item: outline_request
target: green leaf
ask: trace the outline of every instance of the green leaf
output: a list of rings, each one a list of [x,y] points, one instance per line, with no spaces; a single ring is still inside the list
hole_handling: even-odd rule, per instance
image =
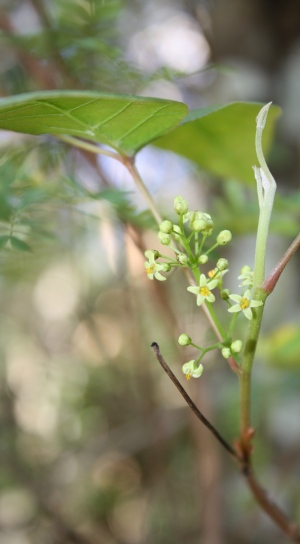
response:
[[[300,370],[300,364],[299,354],[300,346],[300,328],[298,323],[290,322],[279,327],[263,338],[259,349],[262,356],[262,360],[270,365],[287,370]]]
[[[27,243],[20,239],[14,236],[11,236],[10,239],[11,247],[17,250],[27,252],[31,252],[31,248]]]
[[[155,145],[167,150],[173,151],[182,156],[193,161],[203,169],[215,175],[225,178],[234,178],[247,183],[255,183],[252,168],[257,162],[255,148],[256,117],[263,104],[236,102],[230,104],[191,111],[179,126],[169,134],[163,136],[155,141]],[[270,146],[276,118],[280,115],[281,109],[276,106],[271,106],[263,137],[264,151],[267,152]]]
[[[10,236],[8,235],[1,235],[0,238],[0,249],[2,249],[6,244],[10,238]]]
[[[108,145],[115,149],[122,155],[131,156],[154,139],[174,128],[186,114],[188,109],[184,103],[160,99],[86,91],[46,91],[20,95],[0,100],[0,128],[13,131],[35,135],[45,134],[58,135],[71,135]]]

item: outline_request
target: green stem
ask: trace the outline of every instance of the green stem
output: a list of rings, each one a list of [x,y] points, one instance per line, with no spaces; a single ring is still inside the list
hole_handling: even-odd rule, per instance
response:
[[[260,287],[264,282],[266,248],[270,221],[276,188],[276,183],[269,169],[265,160],[262,148],[262,138],[263,130],[265,126],[268,112],[271,102],[262,108],[257,117],[256,124],[256,137],[255,141],[256,153],[261,168],[254,167],[254,171],[257,184],[258,199],[260,211],[257,234],[256,244],[254,274],[254,300],[259,300],[265,303],[268,293]],[[252,310],[253,314],[253,318],[250,322],[248,335],[241,365],[240,382],[240,406],[241,432],[245,434],[251,425],[251,415],[250,411],[251,403],[251,381],[254,358],[260,330],[264,307],[264,303],[263,305]]]
[[[160,225],[163,220],[150,193],[144,183],[132,159],[99,147],[93,144],[76,138],[71,136],[65,135],[57,135],[57,138],[67,143],[96,154],[104,155],[119,161],[125,166],[131,175],[137,186],[143,195],[158,225]]]
[[[226,338],[226,334],[215,312],[212,304],[207,301],[204,301],[201,307],[203,310],[217,337],[220,342],[221,342]],[[192,269],[192,272],[194,277],[197,285],[199,285],[200,279],[200,272],[199,268]]]
[[[157,209],[156,204],[152,196],[145,185],[133,161],[129,159],[124,159],[123,163],[131,175],[138,188],[143,195],[158,225],[162,223],[163,219]]]
[[[217,329],[222,340],[224,340],[226,337],[226,333],[219,320],[216,314],[212,303],[205,301],[205,304],[215,325],[216,329]]]
[[[102,148],[94,144],[78,139],[78,138],[66,135],[56,135],[57,138],[69,144],[87,151],[102,155],[104,155],[119,161],[120,162],[124,163],[124,158],[116,152],[112,152],[108,150]]]
[[[250,324],[248,337],[241,367],[242,371],[240,375],[240,392],[241,414],[241,427],[245,432],[250,426],[250,406],[251,384],[251,376],[255,351],[259,334],[264,307],[264,305],[257,308],[253,312],[253,319]],[[300,236],[299,234],[278,264],[270,274],[263,286],[263,288],[257,289],[254,294],[254,299],[263,301],[265,303],[267,298],[274,288],[285,266],[300,245]]]
[[[257,239],[255,255],[254,276],[254,287],[258,287],[262,285],[264,280],[265,268],[265,258],[269,227],[270,219],[272,210],[274,194],[272,200],[273,201],[269,201],[267,206],[262,206],[260,213],[258,226],[257,233]]]
[[[231,320],[228,332],[228,337],[231,338],[235,325],[236,321],[238,317],[238,313],[234,313]]]
[[[241,429],[242,431],[246,431],[251,425],[251,416],[250,412],[251,400],[251,383],[252,371],[255,353],[259,335],[264,308],[264,304],[262,306],[252,309],[253,314],[253,318],[250,322],[249,330],[241,365],[241,372],[239,376],[240,382],[240,407]],[[261,289],[258,289],[255,294],[254,299],[263,301],[265,303],[268,293]]]

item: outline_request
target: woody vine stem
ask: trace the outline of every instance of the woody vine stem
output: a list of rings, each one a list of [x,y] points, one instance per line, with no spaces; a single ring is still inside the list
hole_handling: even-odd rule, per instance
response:
[[[265,260],[269,226],[276,188],[276,183],[266,163],[262,148],[262,136],[271,102],[262,108],[256,120],[256,137],[255,144],[259,166],[254,166],[254,174],[256,179],[259,207],[259,217],[256,242],[254,271],[247,265],[243,266],[239,277],[241,294],[234,294],[223,288],[223,277],[229,270],[229,262],[221,257],[209,272],[205,274],[203,268],[209,260],[211,251],[230,242],[232,236],[229,230],[224,230],[219,233],[211,247],[207,248],[207,241],[213,233],[214,225],[211,216],[204,212],[190,211],[187,201],[179,196],[174,199],[174,208],[178,217],[177,225],[167,219],[163,221],[152,197],[145,185],[134,163],[134,158],[125,157],[69,136],[61,137],[65,142],[95,153],[106,155],[119,161],[125,166],[145,198],[154,217],[159,226],[158,238],[161,244],[169,247],[174,253],[174,257],[166,256],[158,250],[149,249],[145,253],[147,260],[145,264],[146,272],[150,280],[166,281],[165,275],[173,269],[182,268],[190,284],[187,290],[196,296],[196,303],[205,313],[216,335],[217,342],[209,346],[200,346],[185,333],[180,335],[178,341],[181,346],[191,346],[199,352],[197,357],[185,363],[181,369],[187,379],[199,378],[204,371],[203,360],[206,353],[214,349],[219,350],[239,379],[240,393],[240,435],[233,447],[228,443],[196,406],[168,366],[160,352],[159,346],[153,341],[152,347],[157,359],[182,396],[198,418],[209,430],[224,448],[237,462],[243,475],[257,502],[265,512],[292,541],[300,543],[300,530],[270,498],[254,477],[251,461],[253,447],[252,442],[254,431],[251,425],[251,382],[253,365],[266,299],[275,287],[282,272],[292,256],[300,245],[300,234],[265,280]],[[220,298],[226,305],[231,318],[227,327],[222,324],[214,308],[215,296],[212,291],[219,291]],[[249,321],[248,335],[245,342],[235,336],[235,324],[240,313]]]

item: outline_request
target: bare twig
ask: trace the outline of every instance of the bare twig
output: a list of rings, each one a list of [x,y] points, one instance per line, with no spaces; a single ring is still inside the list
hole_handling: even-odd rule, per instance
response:
[[[220,434],[215,428],[205,417],[197,407],[191,399],[185,390],[171,370],[162,356],[158,344],[154,341],[151,346],[155,354],[157,359],[162,367],[174,384],[189,406],[198,418],[210,431],[226,450],[235,460],[240,461],[237,453]]]
[[[252,447],[251,442],[254,434],[254,430],[250,428],[242,436],[240,440],[236,442],[234,450],[214,427],[205,417],[195,405],[185,390],[179,382],[169,367],[161,354],[157,343],[153,342],[151,346],[159,363],[170,378],[187,403],[198,418],[210,431],[229,454],[238,462],[241,472],[257,502],[264,511],[274,522],[293,542],[300,543],[300,534],[299,529],[295,523],[275,504],[268,494],[258,483],[253,473],[251,462]]]

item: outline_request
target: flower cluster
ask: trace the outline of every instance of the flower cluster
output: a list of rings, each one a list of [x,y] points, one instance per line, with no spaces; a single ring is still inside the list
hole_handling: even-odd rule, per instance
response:
[[[241,282],[241,294],[235,294],[223,288],[223,278],[229,270],[228,260],[222,257],[218,259],[210,270],[203,270],[210,258],[210,253],[230,242],[232,238],[231,232],[227,230],[220,231],[211,245],[207,248],[207,239],[212,236],[214,229],[214,223],[209,213],[198,211],[190,211],[188,203],[183,197],[177,196],[174,201],[174,207],[178,220],[176,224],[169,220],[165,220],[160,224],[158,238],[161,244],[170,248],[175,253],[173,257],[166,256],[156,250],[147,250],[145,254],[147,261],[145,265],[146,272],[150,280],[156,279],[160,281],[166,281],[164,274],[178,268],[189,268],[194,278],[195,283],[187,287],[188,291],[196,296],[196,304],[200,306],[205,305],[218,329],[222,328],[211,305],[216,301],[216,293],[219,292],[220,297],[227,305],[228,312],[232,315],[228,334],[224,333],[222,341],[208,348],[203,348],[194,344],[189,336],[185,334],[180,335],[178,342],[183,346],[191,345],[200,351],[199,359],[192,359],[183,365],[183,372],[187,379],[201,376],[203,367],[200,361],[205,353],[212,349],[219,348],[224,358],[235,357],[241,352],[243,344],[240,340],[232,340],[232,333],[238,313],[242,314],[249,320],[253,319],[253,310],[261,306],[264,302],[252,298],[253,272],[249,266],[244,266],[238,278]]]

